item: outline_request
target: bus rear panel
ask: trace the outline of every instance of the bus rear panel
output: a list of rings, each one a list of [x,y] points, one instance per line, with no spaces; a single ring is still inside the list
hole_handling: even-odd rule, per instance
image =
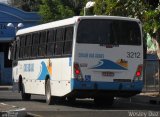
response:
[[[93,98],[97,96],[102,97],[110,96],[113,97],[129,97],[141,92],[143,85],[142,79],[143,69],[143,50],[141,26],[138,20],[114,19],[86,19],[80,18],[82,19],[78,19],[78,25],[76,35],[76,40],[74,53],[73,68],[73,72],[72,70],[73,77],[71,80],[71,88],[73,96],[82,98],[85,97],[89,97]]]

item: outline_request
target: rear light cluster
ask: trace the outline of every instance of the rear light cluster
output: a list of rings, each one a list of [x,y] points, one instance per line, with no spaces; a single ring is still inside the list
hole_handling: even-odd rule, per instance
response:
[[[82,73],[81,72],[80,67],[78,63],[74,63],[74,75],[77,80],[83,80]]]
[[[142,80],[143,68],[142,64],[141,66],[140,64],[137,68],[134,78],[134,80]]]

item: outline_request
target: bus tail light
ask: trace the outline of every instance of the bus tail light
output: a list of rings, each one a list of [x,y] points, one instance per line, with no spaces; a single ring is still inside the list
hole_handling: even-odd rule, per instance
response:
[[[139,65],[137,68],[134,78],[134,80],[141,80],[142,79],[143,67],[142,65]]]
[[[74,74],[75,78],[79,80],[83,80],[81,72],[80,67],[78,63],[74,63]]]

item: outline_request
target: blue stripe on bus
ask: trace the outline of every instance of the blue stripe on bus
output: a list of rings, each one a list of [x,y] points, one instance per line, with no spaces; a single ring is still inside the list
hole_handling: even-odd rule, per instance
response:
[[[42,61],[41,64],[42,68],[41,66],[40,77],[39,75],[38,80],[45,80],[46,76],[49,75],[49,72],[45,63],[45,62]]]
[[[104,59],[100,60],[98,64],[90,68],[93,69],[108,69],[121,70],[128,70],[124,67],[123,67],[116,63],[112,61]]]
[[[89,90],[95,90],[93,89],[100,90],[125,90],[129,91],[130,90],[137,91],[141,91],[143,87],[143,83],[142,81],[132,82],[122,82],[124,83],[120,82],[122,83],[118,82],[106,82],[90,81],[91,82],[83,81],[79,81],[75,79],[72,79],[71,82],[71,86],[72,90],[76,89]]]

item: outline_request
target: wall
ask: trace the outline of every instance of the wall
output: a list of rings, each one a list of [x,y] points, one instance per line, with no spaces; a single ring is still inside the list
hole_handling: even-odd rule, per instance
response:
[[[16,8],[14,8],[5,4],[1,3],[0,4],[0,45],[3,44],[1,45],[8,43],[8,44],[12,42],[15,39],[16,27],[18,24],[19,23],[23,23],[24,25],[23,29],[24,28],[36,25],[40,23],[41,18],[37,13],[33,12],[26,12]],[[4,50],[3,51],[1,47],[0,50],[0,83],[1,85],[8,84],[12,84],[12,68],[10,67],[4,67],[5,62],[4,57],[4,51],[6,52],[6,51],[8,52],[9,47],[6,47],[6,50]],[[12,23],[15,27],[8,27],[7,25],[8,23]]]

